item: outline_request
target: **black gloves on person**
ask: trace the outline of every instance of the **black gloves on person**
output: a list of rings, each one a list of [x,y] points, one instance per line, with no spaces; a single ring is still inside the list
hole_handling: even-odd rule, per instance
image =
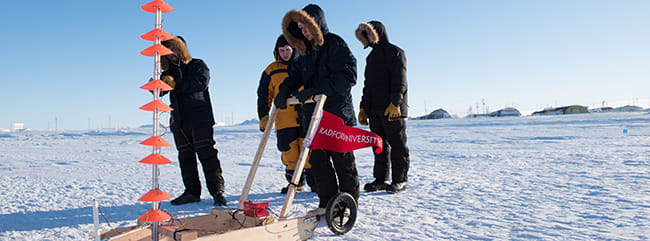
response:
[[[316,90],[313,88],[306,88],[299,92],[298,91],[297,97],[299,100],[299,101],[303,103],[308,99],[316,94]]]
[[[281,91],[275,98],[273,102],[274,102],[275,107],[278,109],[286,109],[287,107],[286,101],[287,99],[287,95],[284,94],[283,95]]]

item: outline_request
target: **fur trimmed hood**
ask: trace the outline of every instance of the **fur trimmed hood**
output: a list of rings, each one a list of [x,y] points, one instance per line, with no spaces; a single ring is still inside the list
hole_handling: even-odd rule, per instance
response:
[[[355,35],[360,42],[364,45],[364,48],[367,48],[368,46],[373,47],[376,45],[388,44],[389,42],[385,27],[381,22],[377,21],[371,21],[367,23],[360,23],[359,26],[355,32]],[[369,31],[371,35],[369,40],[366,35]]]
[[[357,39],[361,42],[364,47],[364,49],[372,45],[376,44],[379,40],[378,34],[375,30],[372,25],[368,24],[369,23],[361,22],[355,32],[355,35]],[[370,34],[369,36],[367,35]]]
[[[325,18],[324,13],[320,7],[311,3],[301,10],[291,10],[284,16],[282,24],[283,34],[291,45],[299,51],[300,55],[305,55],[308,49],[314,47],[318,48],[324,44],[324,35],[328,33],[327,24]],[[298,26],[299,22],[303,24],[312,35],[312,41],[307,40]]]
[[[167,47],[173,47],[179,51],[180,52],[180,56],[179,56],[181,60],[184,64],[188,64],[192,59],[192,58],[186,45],[185,40],[180,36],[178,36],[174,38],[169,40],[163,41],[162,44]],[[163,57],[162,59],[161,57],[161,65],[163,70],[167,70],[169,63],[167,58]]]

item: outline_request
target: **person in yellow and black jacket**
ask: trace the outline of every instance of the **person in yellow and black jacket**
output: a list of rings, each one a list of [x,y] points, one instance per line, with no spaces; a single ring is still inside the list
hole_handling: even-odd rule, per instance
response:
[[[358,118],[361,125],[369,125],[371,131],[379,135],[383,140],[383,152],[375,155],[375,161],[373,171],[374,181],[365,185],[364,189],[369,192],[381,190],[386,190],[391,193],[395,193],[405,190],[407,181],[407,175],[409,167],[409,150],[406,144],[407,140],[405,120],[408,108],[407,99],[406,59],[403,49],[389,42],[385,27],[380,21],[371,21],[367,23],[361,23],[356,31],[356,37],[361,41],[365,48],[372,46],[372,50],[366,58],[365,79]],[[392,184],[386,183],[392,170]]]
[[[279,92],[279,87],[288,75],[288,67],[297,55],[283,35],[281,35],[277,38],[273,53],[276,60],[263,71],[259,84],[257,92],[258,97],[257,104],[258,116],[260,120],[259,130],[264,131],[269,119],[269,110],[273,101]],[[278,109],[275,126],[277,137],[277,147],[282,153],[281,158],[283,163],[286,167],[285,172],[285,177],[290,184],[295,170],[305,134],[298,121],[298,110],[301,105],[291,105],[287,109]],[[297,189],[302,191],[305,179],[314,193],[315,187],[311,171],[311,166],[307,161],[303,174],[299,183]],[[281,193],[287,193],[288,186],[282,188]]]

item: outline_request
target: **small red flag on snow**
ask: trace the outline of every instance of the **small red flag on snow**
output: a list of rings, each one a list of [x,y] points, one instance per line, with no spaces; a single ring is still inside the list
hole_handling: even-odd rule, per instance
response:
[[[309,147],[311,149],[323,149],[338,152],[347,152],[371,146],[376,148],[374,152],[378,154],[382,152],[383,146],[383,141],[377,134],[364,130],[344,125],[344,121],[340,118],[323,110],[323,115],[315,135]]]

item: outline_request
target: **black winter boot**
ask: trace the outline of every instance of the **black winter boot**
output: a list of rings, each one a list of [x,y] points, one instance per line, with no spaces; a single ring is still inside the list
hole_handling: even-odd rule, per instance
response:
[[[191,194],[187,193],[183,193],[183,194],[175,199],[174,198],[171,202],[172,205],[179,205],[196,202],[200,202],[200,196],[198,196]]]
[[[382,190],[386,190],[389,186],[389,184],[383,181],[375,180],[374,182],[368,183],[364,185],[364,190],[368,192],[372,192]]]
[[[406,189],[406,181],[402,182],[393,183],[386,189],[388,193],[395,193],[400,192]]]
[[[288,191],[290,185],[291,187],[291,184],[286,185],[288,186],[282,188],[281,190],[281,194],[286,194]],[[304,190],[303,186],[297,186],[296,188],[296,192],[303,192]]]
[[[213,194],[214,202],[214,206],[226,206],[227,204],[227,202],[225,198],[221,192],[219,192],[214,195]]]

